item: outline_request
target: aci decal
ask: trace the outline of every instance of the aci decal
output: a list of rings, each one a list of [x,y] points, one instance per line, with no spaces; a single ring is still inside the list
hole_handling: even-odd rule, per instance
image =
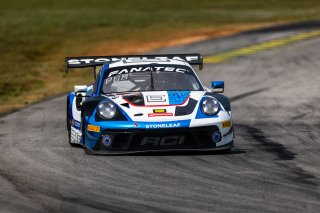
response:
[[[163,146],[178,145],[183,144],[183,143],[185,139],[185,135],[172,135],[172,136],[154,137],[146,137],[142,138],[140,145],[143,146],[147,145],[158,146],[158,145]]]

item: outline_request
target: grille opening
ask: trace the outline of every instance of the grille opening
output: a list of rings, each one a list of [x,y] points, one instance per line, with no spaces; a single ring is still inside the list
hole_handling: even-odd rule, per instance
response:
[[[199,143],[199,145],[210,145],[211,143],[211,132],[209,131],[200,131],[196,132],[196,133]]]
[[[130,134],[129,134],[123,133],[125,134],[119,134],[115,137],[113,145],[113,148],[118,149],[128,149],[130,141]]]

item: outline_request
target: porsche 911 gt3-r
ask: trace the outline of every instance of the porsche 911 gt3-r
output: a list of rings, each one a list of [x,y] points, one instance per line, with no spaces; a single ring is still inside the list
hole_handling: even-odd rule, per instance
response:
[[[234,135],[232,121],[230,101],[227,97],[220,94],[224,89],[224,81],[212,81],[212,89],[204,88],[192,66],[196,65],[203,66],[202,57],[198,54],[169,54],[165,55],[142,55],[120,56],[70,57],[65,58],[67,69],[74,68],[94,67],[95,82],[91,86],[79,85],[74,87],[74,91],[67,96],[67,127],[70,145],[77,144],[82,145],[87,153],[97,153],[112,154],[153,151],[213,150],[230,150],[233,146]],[[97,66],[101,69],[96,70]]]

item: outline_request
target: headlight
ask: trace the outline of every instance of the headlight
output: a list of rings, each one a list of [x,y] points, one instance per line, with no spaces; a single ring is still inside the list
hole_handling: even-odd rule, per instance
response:
[[[219,112],[220,108],[220,104],[219,103],[216,99],[212,97],[209,97],[207,98],[202,102],[201,107],[203,113],[207,115],[213,115]]]
[[[103,118],[107,119],[111,119],[115,117],[117,113],[117,107],[110,101],[103,101],[99,103],[97,108],[98,112]]]

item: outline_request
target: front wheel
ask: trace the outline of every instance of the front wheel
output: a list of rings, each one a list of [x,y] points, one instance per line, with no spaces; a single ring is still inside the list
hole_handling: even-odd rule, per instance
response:
[[[81,131],[82,135],[81,133],[82,146],[84,150],[85,153],[89,155],[90,154],[91,154],[90,150],[86,148],[85,132],[85,128],[84,121],[85,120],[83,110],[82,108],[81,113]]]
[[[234,146],[233,142],[234,143],[233,141],[229,142],[233,144],[229,147],[221,151],[223,153],[227,153],[225,154],[232,153]]]
[[[90,155],[91,154],[92,154],[90,150],[86,147],[85,136],[84,137],[84,132],[82,132],[82,136],[83,134],[82,139],[83,145],[82,146],[85,153],[86,154]]]

